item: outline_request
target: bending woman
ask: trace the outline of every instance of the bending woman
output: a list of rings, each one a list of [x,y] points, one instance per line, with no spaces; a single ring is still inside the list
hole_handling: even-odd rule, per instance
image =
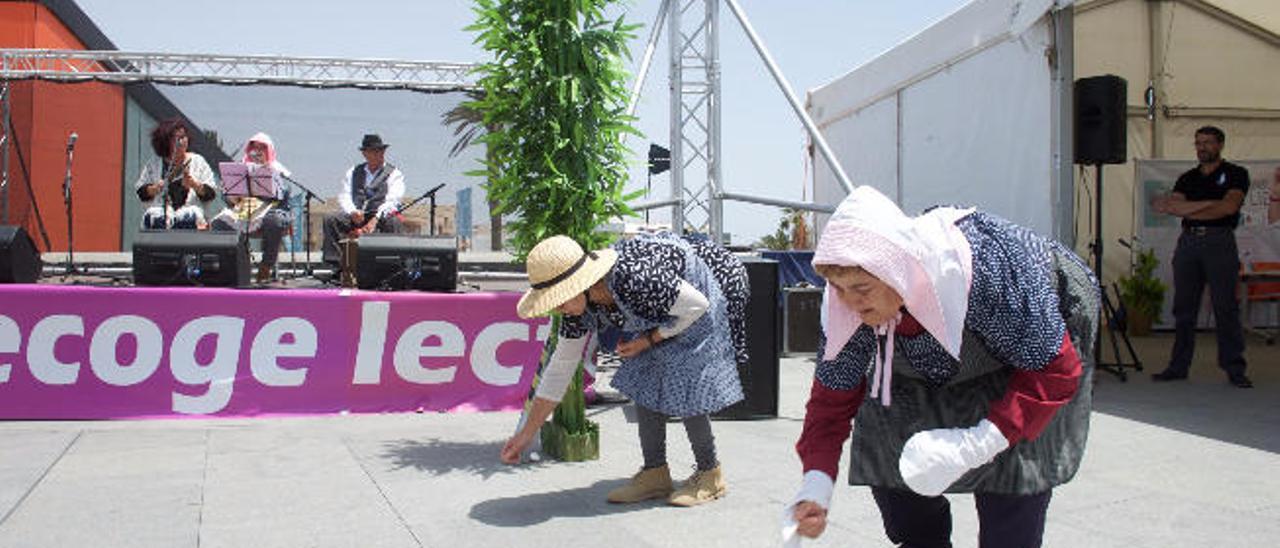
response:
[[[796,445],[805,472],[801,491],[787,514],[803,536],[817,537],[824,529],[843,444],[853,429],[849,483],[870,486],[889,538],[895,544],[924,547],[950,547],[951,514],[944,492],[975,494],[982,548],[1039,546],[1053,486],[1068,482],[1077,470],[1086,442],[1099,296],[1096,281],[1081,260],[1065,248],[995,216],[970,209],[936,208],[916,218],[906,217],[893,202],[869,187],[860,187],[841,204],[825,228],[814,257],[815,268],[827,281],[823,310],[824,336],[801,437]]]
[[[643,467],[627,484],[608,493],[608,501],[622,504],[663,497],[676,506],[693,506],[717,499],[726,492],[708,415],[743,399],[737,366],[746,362],[745,308],[749,291],[744,267],[730,252],[709,242],[663,234],[641,236],[616,243],[612,248],[587,253],[568,236],[556,236],[542,241],[530,251],[527,266],[532,289],[518,303],[518,313],[526,319],[556,310],[563,315],[558,342],[544,371],[527,421],[502,449],[502,461],[515,464],[561,398],[587,346],[588,336],[612,325],[624,333],[617,350],[623,362],[610,384],[636,402]],[[666,459],[666,417],[682,417],[698,468],[679,490],[675,491]]]

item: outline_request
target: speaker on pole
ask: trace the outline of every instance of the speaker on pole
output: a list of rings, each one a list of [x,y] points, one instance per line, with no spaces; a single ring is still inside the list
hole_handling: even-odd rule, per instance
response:
[[[1124,164],[1127,160],[1126,125],[1127,99],[1127,83],[1122,77],[1106,75],[1076,80],[1074,90],[1075,115],[1074,120],[1074,149],[1075,163],[1091,165],[1106,164]]]
[[[42,259],[33,242],[24,229],[19,226],[0,226],[0,283],[35,283],[39,277],[43,267]]]

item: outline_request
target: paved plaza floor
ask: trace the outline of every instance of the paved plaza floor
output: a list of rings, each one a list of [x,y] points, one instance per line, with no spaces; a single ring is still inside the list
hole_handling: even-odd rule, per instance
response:
[[[516,422],[516,413],[364,415],[293,418],[0,423],[0,547],[202,547],[633,546],[777,546],[780,508],[793,495],[801,473],[792,447],[800,431],[813,362],[801,356],[781,361],[780,417],[766,421],[716,421],[713,427],[729,488],[726,499],[688,510],[659,504],[609,505],[604,496],[640,466],[633,408],[623,404],[588,409],[602,431],[601,460],[587,463],[542,463],[513,467],[498,463],[498,450]],[[1191,381],[1156,385],[1145,374],[1161,368],[1173,336],[1161,334],[1135,341],[1149,369],[1124,383],[1102,372],[1095,383],[1095,407],[1085,460],[1075,480],[1054,491],[1044,545],[1051,547],[1274,547],[1280,540],[1280,352],[1251,338],[1248,356],[1255,389],[1232,388],[1212,365],[1213,337],[1203,334]],[[866,488],[839,487],[836,492],[829,530],[814,546],[888,547],[875,506]],[[976,519],[970,496],[952,496],[956,547],[976,547]],[[693,463],[682,428],[674,423],[669,430],[669,456],[675,475],[686,476]]]

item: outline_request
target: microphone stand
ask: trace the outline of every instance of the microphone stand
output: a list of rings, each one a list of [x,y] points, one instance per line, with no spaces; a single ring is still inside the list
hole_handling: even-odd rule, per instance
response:
[[[67,149],[66,168],[63,186],[64,202],[66,210],[67,220],[67,232],[68,240],[67,261],[64,275],[68,276],[77,273],[74,263],[73,254],[74,247],[73,242],[73,219],[72,196],[72,170],[75,136],[74,132],[72,137],[68,144]]]
[[[304,272],[306,276],[313,276],[312,264],[310,257],[310,251],[312,246],[311,229],[311,200],[314,199],[323,204],[326,202],[314,192],[298,181],[288,176],[281,173],[281,177],[288,181],[300,189],[305,192],[304,203],[304,210],[306,230],[304,247],[305,261]]]
[[[402,206],[396,207],[396,212],[400,213],[407,210],[424,199],[430,199],[430,207],[428,235],[435,235],[435,228],[434,224],[436,207],[435,196],[436,192],[445,186],[445,183],[441,183],[415,199]]]

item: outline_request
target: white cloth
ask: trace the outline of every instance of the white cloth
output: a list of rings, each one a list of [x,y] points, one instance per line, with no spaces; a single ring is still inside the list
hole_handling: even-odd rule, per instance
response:
[[[576,369],[577,364],[585,358],[585,347],[588,337],[570,338],[560,337],[554,350],[542,372],[535,395],[540,398],[558,402],[562,399]],[[659,334],[665,339],[678,335],[706,313],[709,305],[707,298],[687,281],[681,280],[676,300],[668,313],[672,318],[668,323],[658,328]]]
[[[399,207],[406,190],[403,173],[395,167],[387,177],[387,193],[384,201],[379,207],[376,213],[377,217],[384,218]],[[352,197],[352,189],[351,180],[354,166],[345,172],[341,182],[341,191],[338,196],[338,202],[344,213],[350,214],[360,210],[355,207]],[[364,170],[366,186],[374,180],[375,174],[369,172],[366,164]],[[384,161],[383,170],[388,167]]]
[[[968,428],[940,429],[921,431],[911,436],[904,446],[899,462],[899,470],[906,485],[921,496],[940,496],[947,488],[971,469],[984,465],[1009,446],[1008,441],[996,426],[988,420],[984,419],[975,426]]]

